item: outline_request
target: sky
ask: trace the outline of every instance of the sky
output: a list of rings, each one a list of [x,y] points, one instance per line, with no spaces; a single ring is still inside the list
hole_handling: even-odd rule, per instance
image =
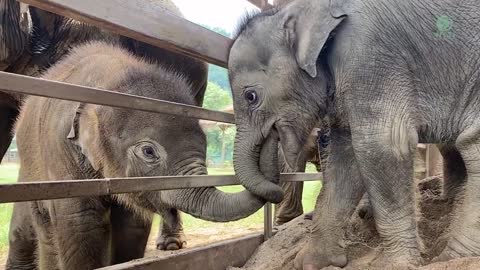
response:
[[[252,10],[256,10],[257,8],[246,0],[172,0],[178,6],[185,17],[189,20],[195,23],[224,28],[226,30],[231,33],[235,28],[238,21],[246,11]]]

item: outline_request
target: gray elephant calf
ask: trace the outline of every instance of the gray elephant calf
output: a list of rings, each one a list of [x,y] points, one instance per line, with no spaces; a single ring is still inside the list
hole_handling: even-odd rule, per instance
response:
[[[197,120],[188,118],[39,97],[28,97],[22,107],[17,124],[17,139],[20,155],[20,181],[129,177],[164,175],[203,175],[207,173],[205,165],[206,140]],[[19,203],[15,203],[10,232],[10,247],[7,269],[31,269],[38,263],[38,269],[93,269],[125,260],[125,254],[137,253],[142,255],[146,245],[137,244],[148,237],[149,229],[138,225],[138,216],[142,216],[148,224],[153,212],[162,212],[166,209],[177,209],[203,219],[214,221],[229,221],[246,217],[260,208],[265,203],[246,191],[234,194],[224,193],[214,188],[189,189],[149,192],[98,197],[86,197]],[[69,55],[47,71],[44,78],[88,86],[114,90],[120,92],[194,105],[195,101],[194,91],[182,76],[161,65],[147,63],[123,49],[101,42],[96,42],[75,48]],[[128,214],[127,208],[133,210],[136,215]]]
[[[229,75],[234,95],[236,120],[238,129],[234,154],[234,171],[247,189],[272,202],[280,202],[283,196],[282,189],[274,184],[278,179],[277,157],[261,160],[263,149],[277,144],[279,138],[286,160],[291,167],[295,167],[303,145],[314,125],[326,117],[331,122],[331,141],[324,188],[318,200],[310,242],[297,257],[296,268],[315,269],[330,265],[346,266],[347,259],[342,240],[346,223],[365,190],[368,194],[378,231],[382,238],[384,251],[371,264],[388,269],[392,266],[418,265],[422,262],[416,224],[413,186],[415,146],[419,143],[434,143],[440,146],[444,160],[447,194],[454,196],[460,185],[464,189],[448,243],[436,260],[480,255],[480,212],[474,210],[480,206],[478,191],[480,180],[480,60],[480,6],[476,0],[415,1],[379,0],[296,0],[281,9],[272,9],[246,19],[239,29],[229,54]]]
[[[69,53],[72,47],[92,41],[101,41],[115,43],[127,49],[135,55],[157,62],[182,75],[194,89],[195,106],[202,106],[203,99],[207,84],[208,70],[207,63],[125,37],[116,34],[97,27],[26,5],[15,0],[0,0],[0,33],[0,70],[20,74],[32,76],[39,76]],[[0,91],[0,161],[8,148],[13,136],[14,123],[18,116],[21,104],[25,96]],[[179,212],[172,209],[166,209],[158,214],[162,215],[161,226],[157,241],[157,249],[177,249],[182,248],[185,241]],[[150,7],[168,11],[182,17],[181,12],[171,0],[151,0]],[[144,227],[147,231],[151,225],[140,219],[136,221],[137,227]],[[124,209],[122,215],[131,215],[128,210]],[[139,255],[133,252],[134,256],[130,258],[135,258]],[[128,226],[134,226],[132,221]]]

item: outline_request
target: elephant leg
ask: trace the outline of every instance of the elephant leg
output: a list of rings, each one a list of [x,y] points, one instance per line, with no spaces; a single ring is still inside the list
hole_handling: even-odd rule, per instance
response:
[[[443,165],[443,170],[444,186],[443,184],[445,198],[453,201],[456,193],[461,186],[464,181],[466,175],[466,171],[460,154],[455,147],[449,146],[437,145],[438,148],[444,160]],[[366,193],[362,199],[359,205],[359,209],[358,213],[361,219],[369,219],[373,217],[373,211],[370,203],[368,199],[368,194]],[[419,148],[417,148],[417,154],[419,154]],[[414,166],[418,165],[414,162]]]
[[[473,126],[460,134],[456,141],[456,147],[463,160],[467,176],[466,182],[464,183],[463,196],[457,200],[459,204],[456,208],[454,218],[451,225],[451,233],[446,247],[436,259],[442,261],[455,258],[480,255],[480,213],[478,210],[480,207],[480,149],[480,126]],[[462,181],[462,166],[456,169],[458,173],[448,181],[456,180],[457,183]],[[456,189],[454,184],[449,183],[448,192]]]
[[[302,198],[303,188],[303,182],[285,182],[280,184],[284,192],[284,199],[280,203],[275,206],[275,224],[280,225],[290,221],[295,218],[303,214]]]
[[[186,242],[181,219],[180,212],[175,209],[171,208],[163,210],[160,214],[162,218],[162,225],[160,230],[156,241],[157,249],[162,250],[177,250],[186,247]]]
[[[59,261],[58,252],[58,247],[55,245],[54,232],[51,228],[42,228],[42,232],[37,232],[38,238],[38,270],[59,270],[64,269],[60,265]]]
[[[146,248],[152,224],[152,218],[153,214],[141,213],[145,216],[140,216],[124,206],[116,203],[113,203],[111,207],[112,241],[113,257],[112,255],[113,264],[123,263],[135,259],[142,258]],[[145,215],[149,215],[146,218]]]
[[[414,157],[418,139],[415,130],[408,125],[409,121],[407,117],[399,118],[383,112],[377,112],[378,124],[372,124],[372,119],[366,119],[358,114],[361,119],[357,119],[352,128],[352,134],[355,153],[372,208],[377,230],[382,240],[383,250],[382,255],[372,262],[377,267],[386,267],[395,264],[406,266],[421,264],[415,207],[414,178]]]
[[[60,269],[77,270],[100,268],[111,264],[111,249],[110,244],[111,238],[110,213],[110,209],[108,205],[97,198],[86,198],[75,198],[49,201],[47,204],[48,211],[51,218],[52,236],[54,240],[56,251],[58,255],[58,262]]]
[[[314,212],[310,236],[307,244],[297,255],[294,266],[298,269],[319,269],[331,265],[339,267],[344,267],[347,263],[347,259],[344,243],[344,234],[350,218],[365,191],[363,185],[353,150],[350,133],[349,131],[331,128],[331,136],[330,151],[326,168],[324,173],[325,177],[322,189],[317,200]]]
[[[15,203],[13,209],[9,232],[9,251],[6,266],[6,270],[27,270],[36,269],[36,249],[37,243],[30,212],[30,203]]]
[[[275,224],[280,225],[290,221],[299,216],[303,214],[302,196],[303,192],[303,182],[286,182],[280,184],[284,193],[284,199],[279,203],[275,205]],[[279,155],[278,159],[280,168],[282,173],[305,172],[307,162],[310,157],[310,149],[304,149],[298,159],[297,164],[297,169],[296,171],[292,169],[287,165],[283,151],[280,147],[279,149]]]
[[[40,270],[57,270],[61,269],[58,260],[58,248],[55,243],[54,234],[55,236],[55,231],[52,225],[51,215],[49,214],[48,207],[46,207],[46,201],[35,201],[30,203],[29,207],[30,215],[34,229],[37,241],[37,268]],[[20,170],[20,175],[22,175],[22,170]]]
[[[444,177],[443,191],[444,197],[450,201],[455,201],[456,196],[463,186],[466,180],[467,172],[464,161],[461,154],[455,146],[447,145],[439,145],[438,147],[441,154],[443,158],[443,179]]]

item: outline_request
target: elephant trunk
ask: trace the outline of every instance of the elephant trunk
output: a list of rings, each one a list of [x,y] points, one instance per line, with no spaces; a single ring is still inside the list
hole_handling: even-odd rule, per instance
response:
[[[246,190],[236,193],[226,193],[219,190],[214,187],[206,187],[202,188],[195,188],[176,190],[171,190],[161,191],[160,196],[161,203],[168,206],[170,208],[174,208],[201,219],[218,222],[223,222],[232,221],[244,218],[254,213],[264,205],[265,201],[255,196]],[[204,163],[197,162],[197,164],[190,164],[175,174],[178,175],[206,175],[207,173]]]
[[[249,132],[243,131],[238,131],[236,136],[234,150],[234,166],[235,172],[240,181],[245,188],[254,194],[273,203],[278,203],[282,201],[283,197],[283,192],[280,186],[276,185],[279,180],[278,153],[278,135],[276,131],[271,129],[267,138],[263,137],[260,131],[253,131]]]

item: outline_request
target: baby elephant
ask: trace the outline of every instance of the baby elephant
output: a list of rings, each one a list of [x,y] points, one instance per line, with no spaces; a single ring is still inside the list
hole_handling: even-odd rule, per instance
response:
[[[476,0],[453,1],[413,0],[296,0],[281,8],[269,10],[246,18],[239,27],[230,51],[228,66],[233,95],[237,129],[234,151],[234,166],[236,174],[244,186],[253,193],[274,203],[282,201],[283,191],[275,182],[278,177],[277,158],[261,159],[263,149],[280,143],[289,167],[296,167],[300,153],[309,133],[319,120],[328,119],[331,127],[329,153],[322,191],[317,201],[312,229],[308,242],[296,258],[295,267],[301,269],[319,269],[329,266],[345,267],[348,262],[343,239],[347,222],[364,193],[368,193],[377,230],[382,240],[382,250],[371,263],[370,268],[386,269],[417,266],[423,263],[417,223],[414,187],[414,165],[415,149],[418,143],[437,144],[443,157],[446,195],[458,200],[446,246],[438,246],[437,261],[480,255],[479,211],[480,201],[478,194],[480,179],[480,60],[480,6]]]
[[[205,175],[206,138],[197,120],[189,118],[40,97],[28,97],[25,102],[16,125],[17,139],[20,156],[20,166],[19,181],[26,182],[46,180],[157,176],[162,175]],[[149,232],[152,213],[168,213],[167,209],[177,209],[203,219],[214,221],[228,221],[240,219],[257,211],[265,202],[245,191],[231,195],[210,187],[162,191],[147,191],[130,194],[96,197],[85,197],[15,203],[10,230],[10,246],[7,269],[94,269],[143,255]],[[70,54],[47,71],[44,78],[142,96],[193,105],[195,98],[192,88],[183,77],[160,65],[148,63],[132,55],[119,47],[100,42],[75,47]],[[143,217],[144,223],[138,222],[139,216]]]

